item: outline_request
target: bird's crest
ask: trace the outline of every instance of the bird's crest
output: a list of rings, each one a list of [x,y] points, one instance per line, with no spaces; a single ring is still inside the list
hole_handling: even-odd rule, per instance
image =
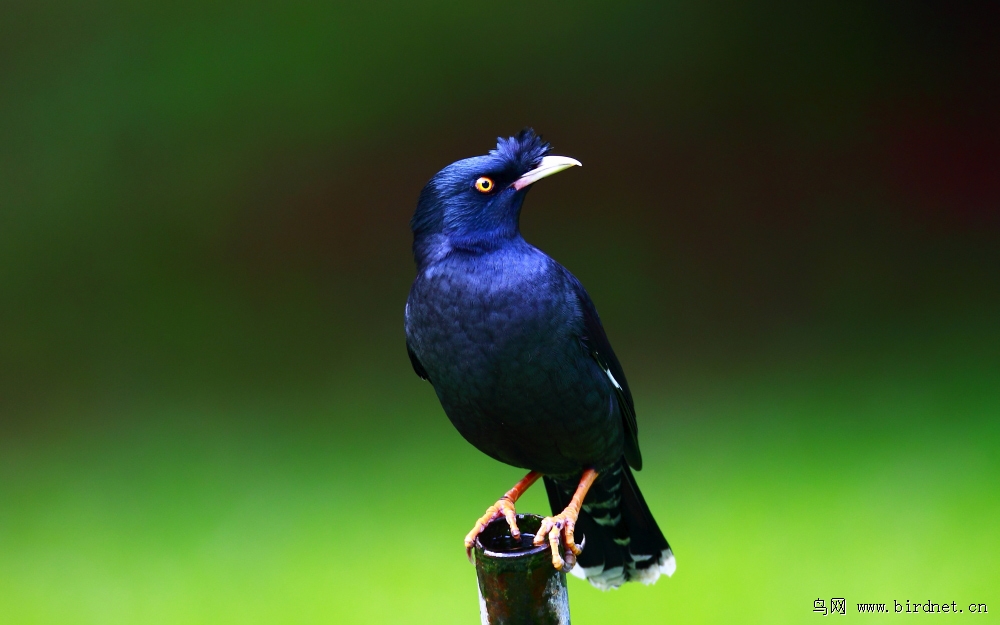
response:
[[[496,149],[490,151],[490,155],[499,157],[512,165],[519,171],[527,171],[535,167],[537,163],[551,151],[551,145],[542,139],[532,128],[528,127],[520,131],[517,135],[506,139],[499,137]]]

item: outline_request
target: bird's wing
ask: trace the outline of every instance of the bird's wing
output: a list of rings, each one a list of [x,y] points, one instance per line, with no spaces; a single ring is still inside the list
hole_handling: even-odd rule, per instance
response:
[[[429,380],[429,377],[426,371],[411,347],[408,340],[406,346],[407,348],[407,352],[414,370],[417,375],[424,380]]]
[[[601,323],[596,308],[581,283],[567,270],[563,269],[578,299],[582,313],[584,326],[581,342],[607,376],[616,396],[625,428],[625,456],[629,465],[636,470],[641,470],[642,462],[638,441],[637,425],[633,399],[623,370],[613,350]]]

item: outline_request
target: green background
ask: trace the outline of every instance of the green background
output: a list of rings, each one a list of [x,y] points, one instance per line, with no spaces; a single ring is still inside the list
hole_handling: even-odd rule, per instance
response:
[[[635,395],[646,468],[637,478],[679,561],[673,578],[603,593],[574,578],[569,581],[574,623],[776,623],[812,620],[814,598],[846,597],[850,619],[896,620],[856,614],[856,602],[957,602],[967,613],[906,619],[991,621],[1000,610],[1000,326],[1000,118],[995,111],[998,10],[936,4],[688,3],[126,3],[64,1],[5,4],[0,10],[0,622],[7,624],[478,622],[475,576],[460,543],[474,519],[521,475],[479,454],[452,429],[428,385],[414,377],[404,351],[401,313],[413,272],[407,222],[422,186],[438,169],[530,124],[583,166],[537,184],[523,210],[523,233],[581,277],[597,304]],[[544,492],[524,498],[522,511],[545,512]],[[990,614],[970,616],[970,602],[989,604]]]

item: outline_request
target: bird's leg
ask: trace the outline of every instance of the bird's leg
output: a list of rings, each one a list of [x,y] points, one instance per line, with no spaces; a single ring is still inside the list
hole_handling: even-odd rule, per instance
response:
[[[552,556],[552,562],[555,569],[560,570],[567,564],[571,565],[575,563],[576,556],[581,553],[581,549],[576,545],[574,535],[575,525],[585,496],[598,475],[594,469],[587,469],[581,477],[576,490],[570,502],[562,512],[554,516],[544,518],[533,542],[536,546],[542,544],[547,537],[550,544]],[[566,562],[559,554],[559,541],[561,533],[566,547]]]
[[[520,531],[517,526],[515,509],[514,505],[518,498],[532,485],[537,481],[542,474],[532,471],[523,478],[493,505],[489,507],[465,538],[465,544],[467,555],[471,559],[472,549],[476,539],[489,523],[500,516],[504,516],[510,528],[512,537],[516,540],[520,540]]]

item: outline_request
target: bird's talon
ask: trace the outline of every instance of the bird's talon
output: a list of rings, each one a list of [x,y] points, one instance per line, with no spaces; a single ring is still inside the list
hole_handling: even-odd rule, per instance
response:
[[[579,512],[571,507],[567,507],[563,512],[553,517],[544,518],[532,544],[540,545],[548,538],[552,556],[553,567],[558,570],[562,570],[567,564],[571,569],[577,557],[582,551],[576,544],[574,538],[575,522]],[[565,558],[559,553],[560,537],[566,548]]]
[[[564,565],[564,561],[559,552],[559,545],[562,528],[561,523],[554,523],[552,528],[549,533],[548,537],[552,555],[552,561],[553,565],[556,570],[562,570]]]
[[[467,556],[472,563],[473,561],[473,551],[476,539],[489,523],[503,515],[511,531],[511,536],[515,539],[520,539],[521,534],[516,522],[516,514],[514,504],[506,495],[488,508],[484,514],[476,523],[472,529],[467,535],[464,540]]]

